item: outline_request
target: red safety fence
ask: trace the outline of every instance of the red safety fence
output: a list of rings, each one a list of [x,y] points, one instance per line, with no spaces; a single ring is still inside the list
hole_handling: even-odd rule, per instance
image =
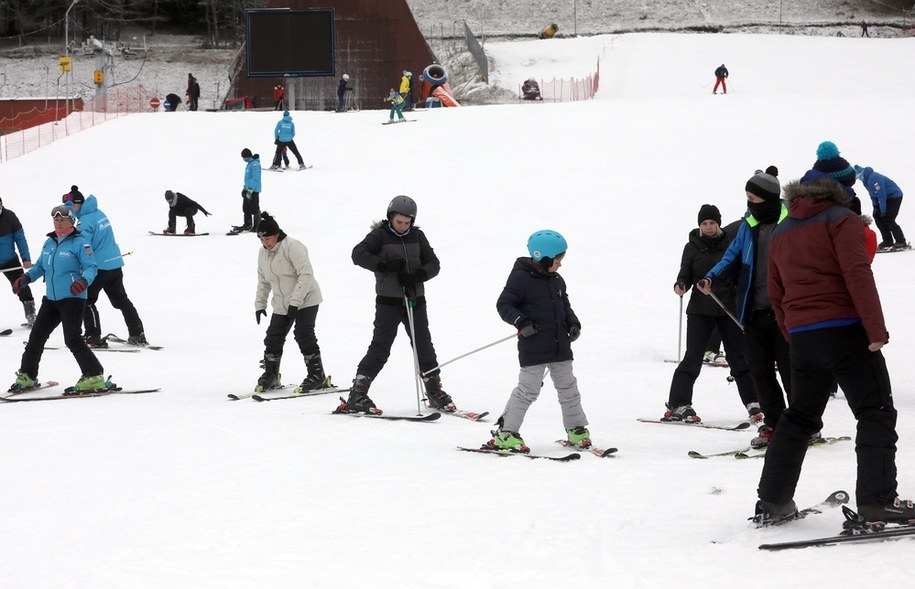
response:
[[[580,79],[575,78],[563,79],[554,78],[549,81],[539,80],[540,96],[542,100],[558,102],[578,101],[591,99],[598,93],[600,81],[600,61],[598,58],[597,69],[592,74]],[[524,97],[524,92],[519,90],[519,96]]]
[[[150,106],[150,100],[156,96],[140,85],[127,88],[120,88],[108,91],[104,100],[90,99],[91,100],[74,99],[69,106],[66,100],[61,98],[47,99],[47,107],[32,107],[26,111],[20,111],[10,117],[0,118],[0,132],[4,133],[0,141],[0,161],[7,161],[34,151],[55,141],[95,126],[111,119],[137,112],[150,112],[156,110]]]

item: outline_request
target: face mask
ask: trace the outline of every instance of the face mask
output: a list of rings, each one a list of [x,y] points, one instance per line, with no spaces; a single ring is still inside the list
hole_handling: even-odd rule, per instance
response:
[[[778,200],[767,201],[760,203],[748,203],[748,207],[752,215],[759,221],[763,223],[771,223],[777,221],[781,208],[781,202]]]

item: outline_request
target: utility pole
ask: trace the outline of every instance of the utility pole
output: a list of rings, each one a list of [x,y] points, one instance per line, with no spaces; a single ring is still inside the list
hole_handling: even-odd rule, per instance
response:
[[[65,54],[67,59],[67,63],[70,64],[70,55],[69,36],[68,32],[69,28],[69,14],[72,9],[80,0],[72,0],[72,1],[65,14]],[[67,95],[66,99],[67,101],[67,106],[65,111],[67,116],[70,114],[70,81],[72,73],[69,69],[66,73],[67,79],[66,89]]]

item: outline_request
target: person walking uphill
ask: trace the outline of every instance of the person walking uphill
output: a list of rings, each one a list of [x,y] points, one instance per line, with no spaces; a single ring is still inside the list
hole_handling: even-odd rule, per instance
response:
[[[430,334],[424,284],[439,274],[440,263],[424,232],[415,225],[417,210],[416,202],[408,196],[400,195],[391,200],[387,209],[387,219],[373,224],[370,232],[352,251],[353,263],[374,273],[376,294],[374,328],[371,342],[365,355],[359,363],[348,400],[339,407],[339,411],[370,413],[382,413],[368,395],[371,383],[386,363],[399,326],[403,324],[414,348],[423,379],[428,405],[447,412],[453,412],[456,408],[451,397],[443,390],[438,363]],[[410,331],[410,314],[411,310],[414,341]]]
[[[755,520],[762,525],[794,516],[797,510],[793,499],[811,434],[819,432],[833,379],[837,380],[857,421],[856,447],[857,465],[856,499],[859,513],[866,521],[900,522],[915,519],[913,502],[900,500],[897,493],[896,444],[896,413],[887,368],[881,349],[890,340],[866,250],[861,220],[847,206],[849,194],[827,174],[812,169],[800,180],[784,187],[789,216],[774,232],[770,241],[768,290],[780,330],[790,341],[793,394],[788,408],[783,413],[767,451],[759,485]]]
[[[871,199],[873,207],[873,217],[881,236],[881,242],[877,248],[884,251],[911,249],[911,245],[907,242],[902,229],[896,221],[903,199],[903,193],[899,186],[892,180],[886,176],[874,171],[872,167],[862,167],[855,164],[854,169],[857,177],[865,187]]]
[[[51,210],[54,230],[48,234],[39,258],[25,274],[17,279],[12,288],[17,293],[30,283],[44,277],[46,284],[46,294],[43,299],[23,354],[16,380],[10,388],[10,392],[26,391],[38,386],[39,367],[45,344],[56,327],[62,324],[65,344],[78,363],[82,375],[75,385],[77,392],[88,392],[111,388],[104,375],[104,369],[81,335],[81,327],[88,288],[95,278],[97,272],[96,259],[89,241],[85,239],[75,227],[76,217],[71,208],[58,205]]]
[[[80,224],[81,235],[90,242],[96,257],[97,275],[88,288],[86,305],[84,314],[85,336],[87,343],[90,347],[107,348],[107,344],[102,338],[99,314],[95,303],[103,289],[114,308],[121,311],[128,330],[128,342],[133,345],[144,346],[148,345],[144,331],[143,324],[135,307],[127,295],[123,282],[123,257],[115,238],[113,228],[109,219],[98,207],[96,197],[90,194],[86,199],[74,184],[70,192],[62,197],[65,205],[72,208]]]
[[[577,381],[573,373],[571,344],[581,335],[581,324],[570,305],[565,282],[558,272],[566,253],[567,245],[565,238],[556,231],[542,229],[529,236],[527,247],[530,257],[517,258],[495,306],[500,317],[518,330],[518,346],[520,369],[518,384],[512,392],[492,434],[493,438],[487,443],[488,447],[526,453],[530,450],[519,433],[529,407],[539,397],[545,372],[549,371],[558,395],[568,442],[583,449],[591,445],[587,419],[582,407]]]
[[[692,406],[693,388],[702,366],[704,354],[710,337],[717,327],[724,345],[732,378],[736,382],[741,400],[753,423],[759,424],[764,419],[745,357],[743,337],[740,330],[726,313],[734,311],[735,287],[731,281],[716,281],[713,292],[729,311],[725,311],[713,298],[693,291],[686,311],[687,317],[686,351],[672,378],[666,412],[660,420],[696,423],[701,421]],[[678,275],[673,290],[680,298],[722,258],[742,222],[734,223],[724,230],[720,229],[721,216],[717,206],[706,204],[699,209],[698,218],[699,227],[690,231],[688,243],[684,246]]]
[[[727,92],[727,87],[726,80],[729,76],[729,72],[725,66],[725,64],[721,64],[715,71],[714,73],[716,80],[713,90],[713,94],[717,94],[717,90],[720,84],[725,95]]]
[[[279,369],[286,337],[294,324],[294,337],[304,358],[308,373],[295,393],[329,387],[323,367],[320,350],[315,333],[315,325],[319,304],[323,301],[321,291],[313,272],[307,249],[301,242],[286,235],[272,216],[263,211],[258,228],[258,236],[262,245],[258,253],[257,272],[257,287],[255,301],[255,317],[258,324],[266,313],[268,297],[273,292],[271,303],[273,310],[264,342],[263,374],[258,380],[255,390],[259,392],[282,386]]]
[[[9,270],[2,273],[12,284],[27,270],[32,266],[30,254],[22,225],[14,212],[4,207],[0,197],[0,270]],[[23,286],[17,294],[24,310],[26,321],[24,326],[33,327],[36,317],[36,308],[32,292],[28,286]],[[18,247],[19,255],[15,254]]]
[[[193,217],[198,211],[207,216],[211,214],[197,202],[179,192],[175,192],[171,190],[166,190],[164,194],[166,200],[169,206],[168,225],[164,232],[166,234],[175,234],[177,218],[179,216],[185,217],[186,223],[185,235],[195,235],[195,223]]]
[[[259,154],[253,154],[249,148],[244,148],[241,152],[241,157],[246,163],[244,178],[244,186],[241,192],[243,199],[243,225],[234,227],[232,233],[239,233],[243,231],[256,231],[260,215],[259,196],[261,189],[261,166]]]
[[[295,126],[288,110],[283,112],[283,118],[276,124],[274,132],[275,136],[276,149],[273,161],[270,169],[275,170],[279,169],[284,146],[287,147],[295,156],[298,162],[300,171],[305,169],[304,161],[298,150],[294,141],[295,133]]]

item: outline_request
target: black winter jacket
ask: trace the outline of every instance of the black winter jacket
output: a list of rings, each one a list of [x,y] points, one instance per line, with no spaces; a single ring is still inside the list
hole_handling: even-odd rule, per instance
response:
[[[522,367],[554,362],[573,360],[569,330],[572,325],[582,326],[570,305],[564,280],[558,273],[548,273],[532,258],[522,257],[517,259],[497,303],[497,309],[502,319],[516,328],[525,318],[529,318],[539,326],[539,331],[528,337],[518,337],[519,362]]]
[[[700,228],[693,229],[689,235],[689,241],[684,247],[677,282],[689,289],[698,281],[705,277],[706,273],[721,259],[737,231],[742,220],[738,220],[724,228],[719,236],[709,238],[701,235]],[[694,289],[691,295],[686,312],[711,316],[725,316],[726,314],[712,298]],[[735,306],[735,287],[732,281],[713,281],[713,292],[727,307],[729,311],[734,312]]]
[[[203,212],[207,216],[211,214],[200,205],[200,204],[179,192],[176,192],[176,204],[173,206],[169,200],[169,206],[175,208],[177,213],[182,216],[193,215],[198,211]]]
[[[424,282],[436,277],[440,271],[440,263],[425,235],[418,227],[412,227],[403,235],[397,234],[386,220],[373,224],[371,232],[353,248],[352,257],[354,264],[374,272],[376,279],[376,302],[383,304],[403,305],[404,287],[399,280],[399,274],[410,273],[419,273],[420,280],[415,284],[413,293],[407,292],[419,304],[424,304]],[[403,260],[403,267],[395,272],[381,271],[379,267],[394,260]]]

